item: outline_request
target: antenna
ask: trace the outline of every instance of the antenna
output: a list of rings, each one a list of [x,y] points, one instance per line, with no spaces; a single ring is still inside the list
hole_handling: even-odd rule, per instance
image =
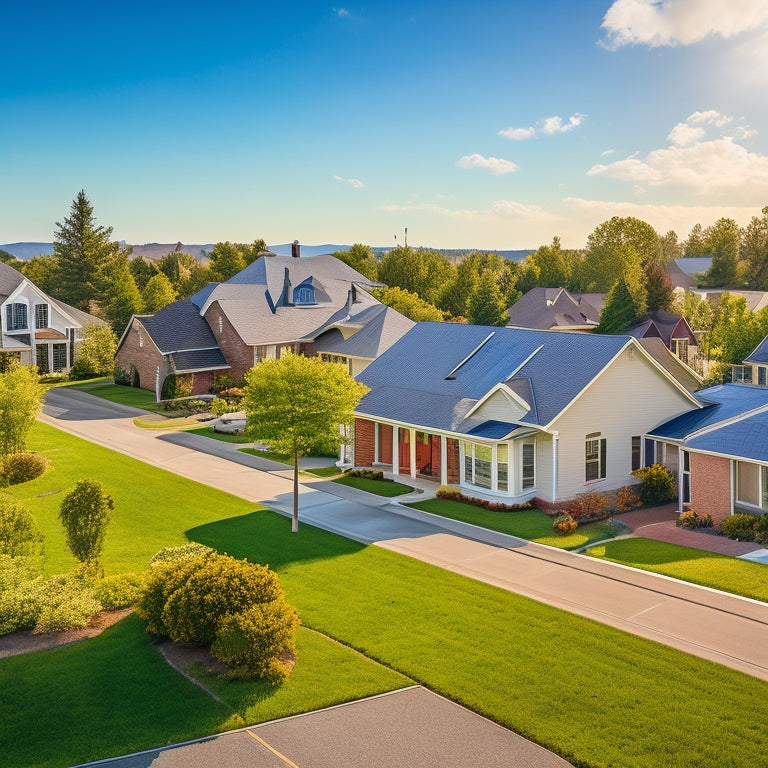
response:
[[[407,242],[407,226],[404,231],[405,232],[405,236],[404,237],[405,242],[404,244],[406,249],[408,247]]]

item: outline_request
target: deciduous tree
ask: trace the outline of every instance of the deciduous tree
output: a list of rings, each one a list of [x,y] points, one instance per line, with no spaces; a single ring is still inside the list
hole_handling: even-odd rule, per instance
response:
[[[722,218],[706,229],[704,233],[704,243],[707,251],[712,257],[712,264],[702,281],[704,285],[712,287],[729,288],[739,287],[738,267],[740,247],[740,234],[739,227],[733,219]]]
[[[470,323],[481,325],[505,326],[508,318],[508,305],[498,283],[497,273],[489,269],[482,273],[476,288],[469,299],[467,316]]]
[[[33,257],[27,261],[22,263],[21,270],[25,277],[47,294],[57,296],[61,280],[61,270],[58,258],[54,255],[40,255]]]
[[[345,440],[339,428],[352,424],[354,409],[369,388],[354,380],[343,366],[323,361],[318,357],[307,357],[286,353],[279,359],[261,361],[247,373],[242,405],[246,413],[246,431],[253,439],[267,444],[274,450],[292,457],[294,466],[294,491],[292,531],[298,531],[298,459],[320,448],[339,447]]]
[[[151,278],[147,283],[142,293],[142,297],[144,305],[144,312],[153,313],[161,309],[176,300],[176,292],[171,282],[165,274],[161,272]]]
[[[753,217],[744,229],[742,235],[742,255],[746,263],[747,286],[754,290],[768,290],[768,205],[762,209],[762,217]]]
[[[83,480],[77,482],[73,490],[64,497],[60,507],[59,516],[65,530],[67,544],[73,554],[81,563],[96,565],[102,550],[111,511],[114,509],[113,499],[105,492],[101,483],[95,480]]]
[[[375,289],[370,292],[382,303],[394,309],[401,314],[415,321],[434,321],[439,322],[444,319],[443,312],[433,305],[423,300],[416,294],[398,287]]]
[[[12,363],[5,373],[0,374],[0,455],[5,456],[23,451],[26,446],[26,438],[41,408],[43,392],[35,367]]]
[[[454,282],[456,277],[456,267],[440,254],[434,252],[403,247],[398,247],[387,253],[380,263],[378,273],[379,280],[390,287],[399,287],[418,294],[423,300],[440,307],[441,297],[446,288]]]
[[[102,376],[111,375],[114,368],[114,360],[117,349],[117,337],[110,327],[93,324],[84,327],[81,331],[81,339],[77,345],[77,352],[75,362],[71,373],[73,378],[89,378],[95,376]]]
[[[378,263],[373,251],[370,246],[364,245],[358,243],[353,245],[348,251],[340,251],[331,254],[368,278],[374,281],[378,279]]]
[[[142,299],[130,269],[127,254],[121,251],[115,255],[104,271],[101,310],[103,315],[111,325],[116,334],[121,335],[132,315],[142,312],[144,307]]]

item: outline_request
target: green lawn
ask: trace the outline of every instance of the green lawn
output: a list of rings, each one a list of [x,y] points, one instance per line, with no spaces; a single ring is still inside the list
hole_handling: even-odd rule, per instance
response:
[[[551,748],[578,765],[653,768],[751,766],[768,748],[768,684],[752,677],[375,546],[365,546],[307,525],[292,535],[288,519],[200,485],[189,482],[40,425],[35,428],[33,446],[54,460],[54,469],[38,481],[14,488],[15,495],[28,497],[48,536],[49,572],[70,567],[73,562],[56,550],[55,497],[35,495],[88,476],[101,477],[116,499],[115,519],[108,530],[104,559],[109,572],[143,569],[151,553],[163,546],[194,539],[236,556],[267,564],[276,569],[305,626],[325,634]],[[187,707],[187,690],[180,681],[167,685],[159,664],[136,655],[143,635],[129,635],[134,618],[103,636],[118,645],[115,655],[134,677],[123,689],[121,678],[99,679],[97,662],[83,652],[97,640],[19,659],[0,659],[0,701],[14,715],[7,734],[26,727],[24,752],[10,765],[29,765],[33,741],[39,740],[42,765],[62,765],[128,750],[131,739],[168,741],[221,728],[231,715],[209,703]],[[223,697],[248,718],[261,693],[232,687]],[[77,756],[59,754],[56,737],[77,742]],[[53,653],[64,653],[64,669],[51,662]],[[167,698],[172,698],[173,722],[166,720]],[[48,729],[59,717],[64,724],[54,733]],[[299,694],[297,706],[313,706]],[[275,698],[275,707],[292,706]],[[0,745],[6,763],[8,747]],[[188,701],[201,702],[190,692]]]
[[[335,477],[342,474],[342,470],[334,465],[333,466],[309,468],[302,470],[303,472],[323,478],[328,478]]]
[[[203,427],[199,428],[186,430],[192,434],[196,434],[225,442],[244,444],[253,443],[252,439],[242,434],[234,435],[215,432],[212,427]]]
[[[132,614],[96,638],[65,647],[0,660],[0,685],[3,715],[0,719],[0,751],[4,768],[31,766],[57,768],[203,736],[244,725],[311,710],[393,690],[411,684],[410,680],[315,632],[300,627],[297,638],[297,663],[286,684],[275,688],[261,683],[209,678],[203,671],[196,674],[227,703],[221,704],[177,673],[151,644],[139,618]]]
[[[346,476],[335,480],[333,482],[358,489],[370,493],[386,497],[394,497],[414,491],[412,487],[404,484],[387,480],[375,480],[366,478]]]
[[[768,566],[687,547],[640,538],[633,538],[603,544],[590,548],[585,554],[687,581],[763,601],[768,601]]]
[[[553,533],[551,517],[538,509],[522,510],[511,512],[492,511],[461,502],[443,499],[429,499],[409,504],[409,506],[438,515],[465,522],[546,545],[569,550],[578,549],[590,543],[613,537],[626,530],[623,525],[606,521],[591,523],[581,526],[574,532],[566,537]]]
[[[165,415],[167,413],[163,406],[156,404],[155,393],[142,389],[128,386],[116,385],[109,380],[98,380],[67,385],[74,389],[86,392],[109,401],[151,411]]]

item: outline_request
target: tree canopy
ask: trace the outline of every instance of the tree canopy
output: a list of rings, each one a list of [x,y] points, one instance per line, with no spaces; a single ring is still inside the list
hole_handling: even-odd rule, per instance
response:
[[[374,281],[378,279],[378,263],[372,249],[368,246],[357,243],[352,246],[348,251],[341,251],[335,252],[331,254],[368,278]]]
[[[323,361],[318,357],[306,357],[285,352],[279,359],[263,360],[247,372],[242,405],[246,413],[246,433],[255,440],[269,445],[272,450],[292,457],[294,462],[294,498],[292,531],[298,531],[298,458],[317,450],[337,450],[345,440],[339,427],[351,425],[355,408],[369,388],[354,380],[343,365]]]
[[[260,253],[266,250],[266,244],[263,239],[259,239],[250,244],[234,243],[228,241],[216,243],[209,256],[209,265],[215,281],[225,281],[241,271],[259,257]]]
[[[5,456],[23,451],[26,446],[26,438],[42,406],[43,389],[40,384],[35,367],[12,363],[4,373],[0,374],[0,455]]]
[[[409,291],[398,287],[388,287],[390,288],[375,289],[370,292],[382,303],[392,308],[401,314],[415,321],[434,321],[439,322],[444,319],[443,312],[433,305],[420,298],[418,294]]]

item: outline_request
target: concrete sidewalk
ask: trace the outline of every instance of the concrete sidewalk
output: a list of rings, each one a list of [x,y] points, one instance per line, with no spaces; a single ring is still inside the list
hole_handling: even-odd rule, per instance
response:
[[[312,484],[300,485],[300,521],[364,542],[381,546],[563,609],[666,644],[768,680],[768,605],[660,576],[541,545],[405,507],[359,491],[344,490],[345,498],[330,494],[321,481],[322,490]],[[261,471],[226,458],[203,453],[171,441],[155,431],[141,430],[107,403],[84,393],[56,389],[48,391],[43,421],[153,465],[259,503],[286,514],[293,508],[292,484],[282,471]]]

